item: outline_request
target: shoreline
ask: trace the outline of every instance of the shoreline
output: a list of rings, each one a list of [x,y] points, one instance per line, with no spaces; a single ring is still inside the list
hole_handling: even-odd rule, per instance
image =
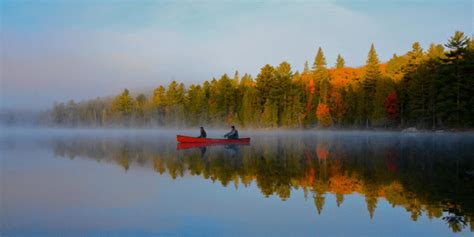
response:
[[[434,130],[430,129],[418,129],[414,127],[402,128],[330,128],[251,128],[237,128],[242,133],[283,133],[281,132],[290,133],[314,133],[318,132],[331,133],[342,133],[346,132],[355,133],[359,132],[362,133],[390,133],[413,134],[465,134],[474,133],[474,129],[461,129],[457,128],[441,129]],[[43,126],[8,126],[0,125],[0,130],[13,131],[13,130],[46,131],[46,130],[53,131],[92,131],[96,132],[100,131],[109,132],[138,132],[142,131],[151,132],[161,131],[166,133],[171,132],[175,133],[198,132],[198,127],[194,128],[186,127],[181,128],[165,127],[87,127],[65,127]],[[205,127],[208,132],[220,132],[230,130],[226,127]]]

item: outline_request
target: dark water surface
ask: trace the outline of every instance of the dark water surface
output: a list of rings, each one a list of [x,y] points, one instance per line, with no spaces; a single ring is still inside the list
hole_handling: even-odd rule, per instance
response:
[[[150,130],[52,130],[2,129],[0,137],[0,202],[0,236],[327,236],[472,236],[474,229],[474,134],[419,134],[352,132],[287,132],[253,133],[241,131],[241,136],[249,135],[252,139],[251,144],[246,146],[218,146],[178,149],[174,131]],[[208,136],[216,136],[222,133],[210,131]],[[180,133],[195,135],[196,131],[185,131]]]

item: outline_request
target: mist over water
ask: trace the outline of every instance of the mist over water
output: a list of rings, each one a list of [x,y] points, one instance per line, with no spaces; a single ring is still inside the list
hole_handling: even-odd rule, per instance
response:
[[[394,233],[410,236],[444,236],[455,235],[468,236],[473,232],[474,204],[474,133],[419,133],[340,131],[239,131],[241,137],[251,137],[251,145],[231,145],[184,148],[177,144],[175,134],[198,136],[198,130],[129,129],[3,129],[0,136],[1,170],[1,235],[26,236],[100,236],[104,235],[125,236],[175,235],[206,236],[210,235],[257,236],[295,236],[351,234],[367,236],[388,236]],[[228,131],[207,129],[208,137],[219,137]]]

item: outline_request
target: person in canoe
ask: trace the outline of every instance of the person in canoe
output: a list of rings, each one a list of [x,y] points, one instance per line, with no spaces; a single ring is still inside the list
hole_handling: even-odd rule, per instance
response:
[[[206,138],[207,136],[207,134],[203,127],[200,127],[200,136],[197,138]]]
[[[239,137],[238,132],[233,125],[232,127],[231,125],[231,131],[223,136],[226,137],[229,139],[238,139]]]

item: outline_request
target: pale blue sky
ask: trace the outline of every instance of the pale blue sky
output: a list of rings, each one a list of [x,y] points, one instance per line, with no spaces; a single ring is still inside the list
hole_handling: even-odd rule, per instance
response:
[[[291,64],[294,70],[301,70],[305,60],[312,62],[317,47],[322,46],[329,64],[333,65],[338,53],[342,54],[349,66],[359,66],[364,64],[370,43],[374,42],[381,61],[388,60],[393,53],[401,54],[409,50],[413,41],[419,41],[425,49],[430,42],[443,43],[456,30],[461,30],[469,35],[473,35],[473,2],[468,0],[424,1],[420,0],[384,1],[367,0],[345,1],[162,1],[85,0],[53,1],[48,0],[26,1],[1,0],[0,44],[1,62],[1,108],[46,108],[55,101],[76,100],[116,94],[125,87],[135,90],[151,89],[161,84],[166,84],[173,79],[187,83],[199,82],[238,70],[242,73],[248,72],[255,76],[263,65],[267,63],[274,65],[286,60]]]

